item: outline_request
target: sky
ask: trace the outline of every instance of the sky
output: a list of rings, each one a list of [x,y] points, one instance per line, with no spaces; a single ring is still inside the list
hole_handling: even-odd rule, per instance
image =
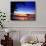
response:
[[[36,6],[35,1],[30,1],[32,2],[16,2],[15,7],[16,8],[14,12],[14,13],[18,13],[27,14],[35,14],[36,8]]]

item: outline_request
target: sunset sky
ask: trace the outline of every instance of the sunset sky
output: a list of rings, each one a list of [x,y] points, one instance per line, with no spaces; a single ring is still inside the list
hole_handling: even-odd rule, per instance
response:
[[[15,8],[14,13],[18,13],[27,14],[35,14],[36,9],[35,2],[31,1],[32,2],[17,2],[16,1],[15,6],[16,10]]]

